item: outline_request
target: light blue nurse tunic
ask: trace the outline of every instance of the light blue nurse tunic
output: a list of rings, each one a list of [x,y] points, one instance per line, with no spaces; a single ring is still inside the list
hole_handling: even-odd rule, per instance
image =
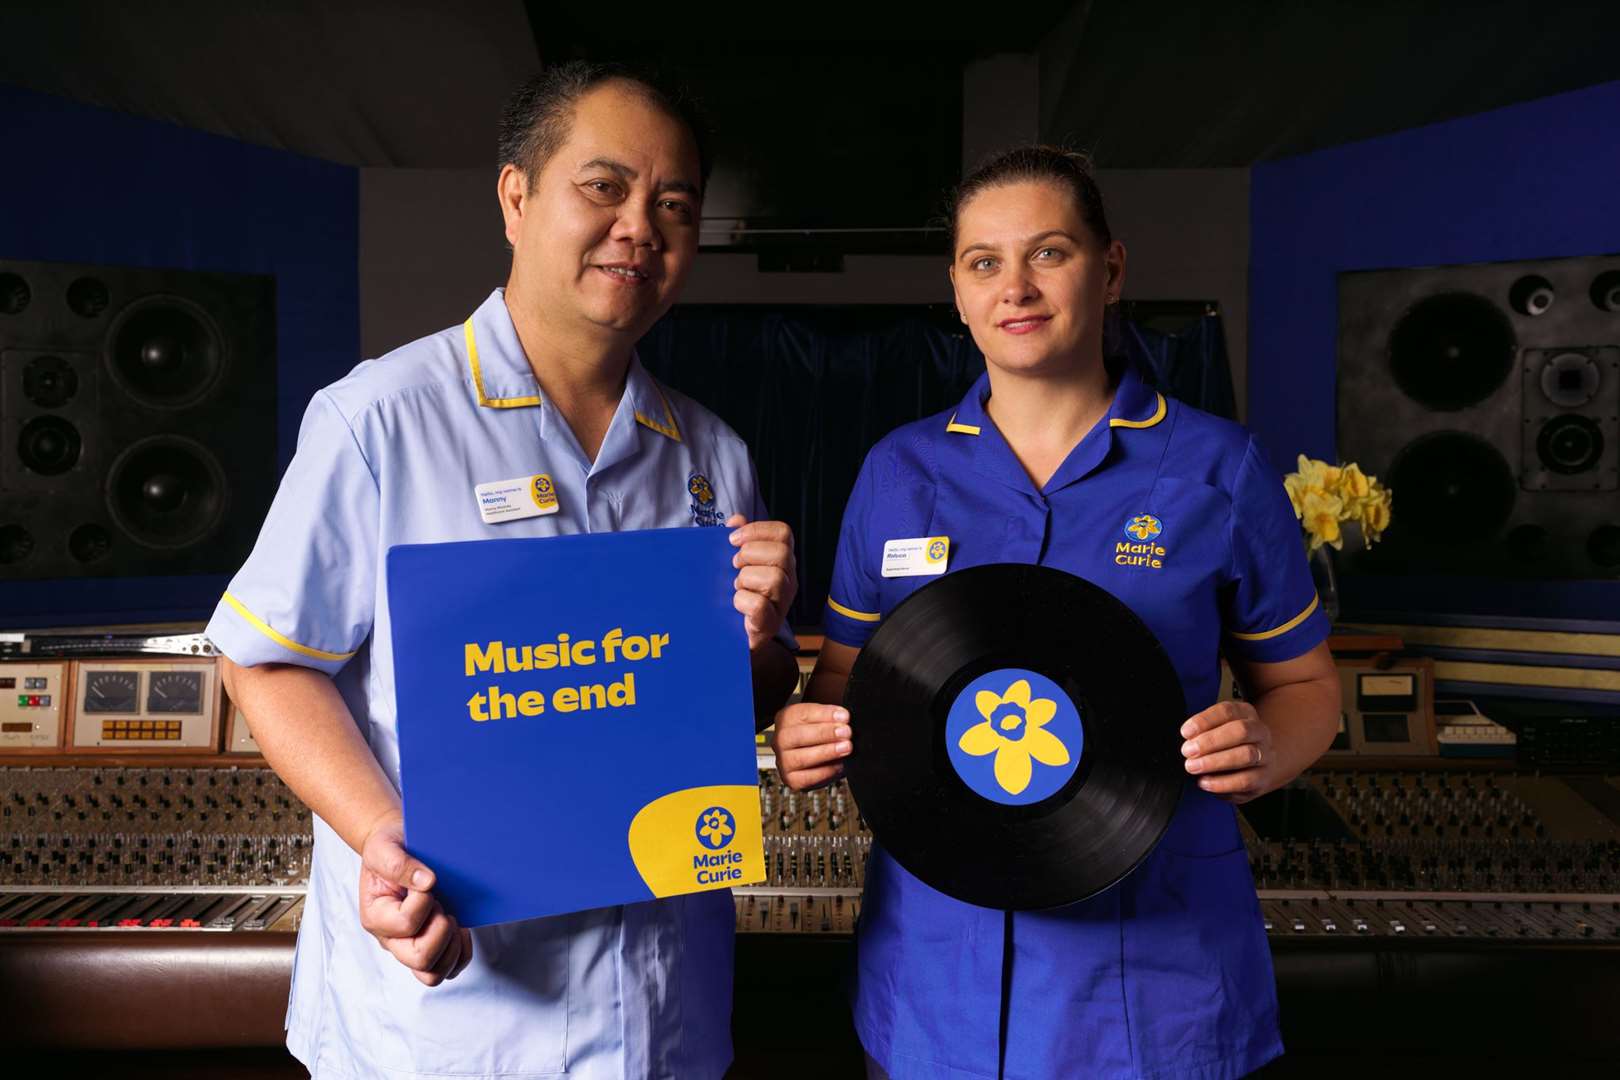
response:
[[[393,668],[383,557],[392,545],[717,524],[738,511],[755,520],[766,517],[748,451],[738,436],[704,408],[657,383],[633,360],[624,393],[595,461],[589,461],[561,415],[541,395],[500,291],[496,290],[466,322],[360,366],[313,397],[295,453],[254,549],[212,617],[206,633],[236,664],[297,663],[331,674],[373,752],[397,788],[399,783]],[[360,857],[317,817],[311,875],[286,1021],[289,1049],[317,1077],[568,1077],[584,1080],[720,1077],[730,1061],[734,912],[730,893],[721,891],[476,929],[474,961],[461,975],[434,988],[424,987],[360,926],[357,905]],[[494,525],[482,521],[474,486],[544,473],[554,478],[559,512]]]

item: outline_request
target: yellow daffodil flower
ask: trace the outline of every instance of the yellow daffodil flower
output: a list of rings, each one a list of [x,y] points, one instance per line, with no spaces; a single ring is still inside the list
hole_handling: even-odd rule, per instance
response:
[[[699,832],[704,837],[715,847],[720,847],[725,838],[731,835],[733,831],[726,813],[717,809],[711,811],[703,817],[703,824]]]
[[[1029,680],[1018,679],[1001,696],[989,690],[980,690],[975,697],[976,708],[984,720],[965,731],[957,744],[965,753],[977,757],[995,753],[994,774],[1001,787],[1010,794],[1017,795],[1026,789],[1033,775],[1032,760],[1050,766],[1065,766],[1070,760],[1069,751],[1062,741],[1044,728],[1056,714],[1056,703],[1050,699],[1032,698]]]
[[[1342,548],[1342,537],[1340,527],[1340,515],[1343,508],[1343,500],[1335,496],[1309,492],[1304,499],[1303,521],[1311,539],[1310,547],[1312,551],[1324,544],[1329,544],[1336,549]]]

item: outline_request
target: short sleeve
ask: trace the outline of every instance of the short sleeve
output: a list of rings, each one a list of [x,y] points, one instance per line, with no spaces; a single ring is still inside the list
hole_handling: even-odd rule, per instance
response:
[[[370,634],[374,615],[380,499],[377,483],[347,421],[324,391],[315,396],[305,414],[296,453],[281,482],[251,555],[234,577],[208,625],[206,635],[226,655],[241,666],[288,662],[336,674]]]
[[[868,454],[859,473],[844,512],[824,619],[826,637],[857,649],[865,646],[881,620],[880,582],[874,569],[878,564],[870,555],[874,531],[873,521],[881,485],[879,458],[884,449],[881,444]]]
[[[1320,604],[1308,564],[1301,529],[1281,479],[1251,437],[1234,483],[1230,524],[1231,561],[1230,577],[1222,596],[1222,619],[1226,647],[1232,655],[1256,662],[1279,662],[1302,655],[1327,638],[1330,628]]]

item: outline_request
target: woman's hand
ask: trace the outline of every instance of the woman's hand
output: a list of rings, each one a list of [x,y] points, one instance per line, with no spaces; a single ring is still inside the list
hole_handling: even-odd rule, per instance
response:
[[[1279,773],[1280,762],[1273,746],[1272,731],[1250,703],[1228,700],[1216,704],[1190,718],[1180,729],[1185,741],[1182,747],[1187,772],[1199,777],[1199,788],[1235,804],[1245,803],[1280,786],[1290,778]]]
[[[791,529],[784,522],[772,521],[749,522],[739,514],[727,519],[726,526],[733,528],[731,543],[738,548],[732,562],[739,572],[735,580],[734,607],[744,615],[750,650],[756,650],[776,635],[796,594],[796,563]]]
[[[790,789],[803,791],[832,782],[843,773],[843,761],[852,751],[851,731],[848,712],[842,706],[800,703],[785,707],[776,714],[772,743],[779,774]]]

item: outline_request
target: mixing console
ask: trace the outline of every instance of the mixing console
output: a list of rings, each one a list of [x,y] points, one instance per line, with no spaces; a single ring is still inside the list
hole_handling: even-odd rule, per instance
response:
[[[1316,770],[1288,788],[1247,805],[1240,819],[1269,932],[1274,936],[1620,941],[1620,784],[1612,778],[1461,771],[1372,771],[1344,768]],[[19,768],[0,769],[0,930],[103,927],[248,929],[294,925],[311,855],[310,814],[270,770],[251,768]],[[739,929],[746,932],[848,935],[859,913],[872,838],[844,782],[805,794],[788,790],[764,760],[759,774],[767,881],[734,891]]]
[[[307,879],[311,841],[310,813],[269,770],[204,768],[0,768],[0,887],[68,885],[76,887],[274,886],[298,884]]]

